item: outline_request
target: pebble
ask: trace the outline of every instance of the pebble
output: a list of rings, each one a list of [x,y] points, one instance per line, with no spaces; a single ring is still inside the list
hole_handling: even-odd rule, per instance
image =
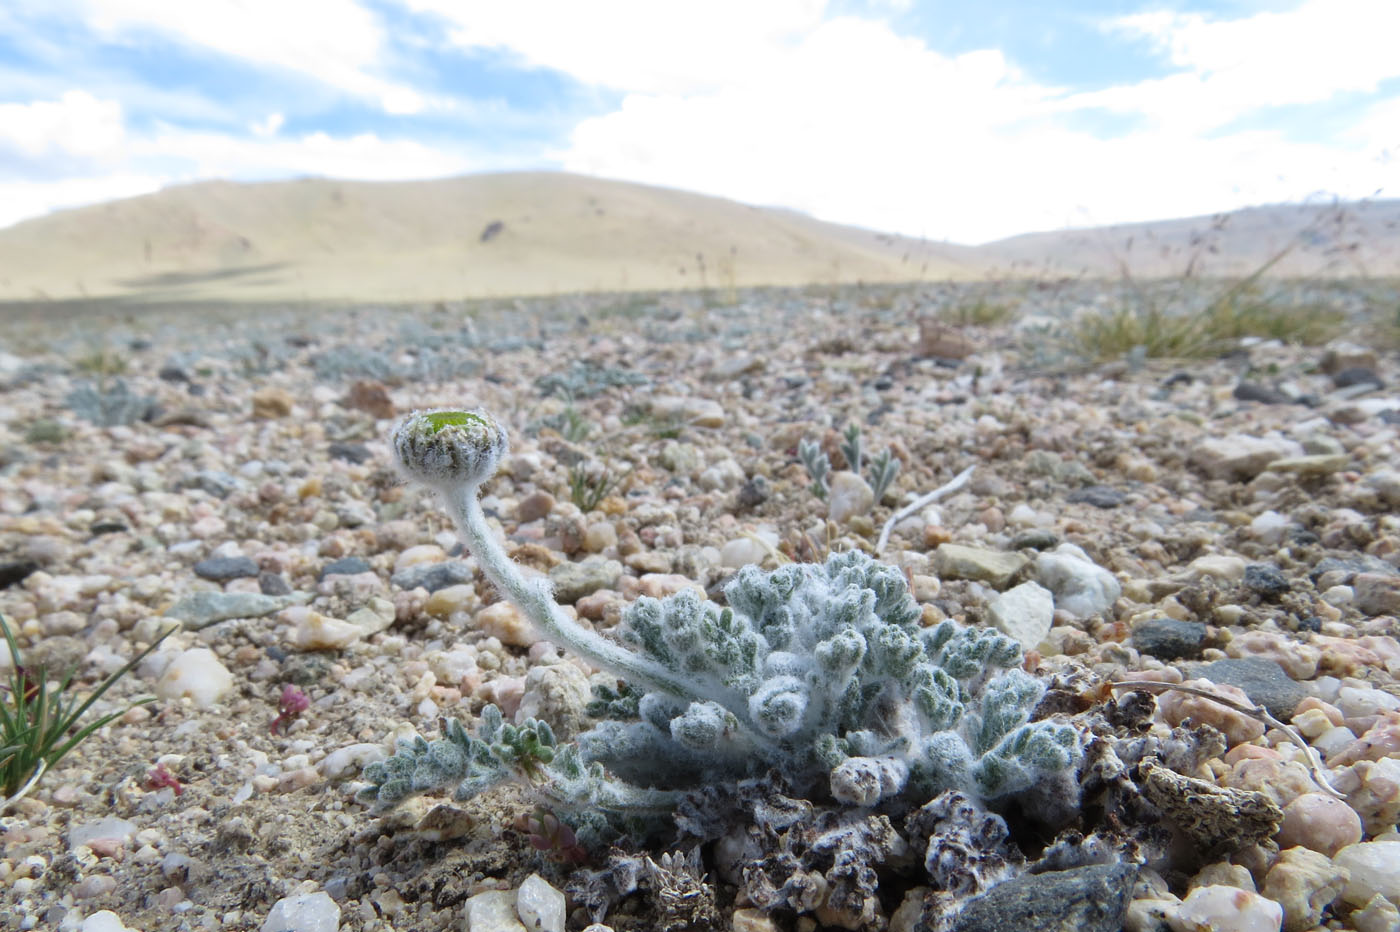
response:
[[[1199,723],[1209,724],[1223,734],[1229,747],[1249,742],[1263,736],[1266,727],[1263,722],[1203,697],[1176,691],[1164,691],[1158,701],[1158,708],[1165,721],[1176,727],[1189,718]],[[1244,691],[1233,686],[1220,686],[1206,679],[1187,680],[1185,685],[1218,692],[1237,702],[1252,704]]]
[[[1383,896],[1393,904],[1400,905],[1400,841],[1387,841],[1364,842],[1346,847],[1333,857],[1333,864],[1349,872],[1350,878],[1342,895],[1344,901],[1354,907],[1366,906],[1375,894]]]
[[[1307,691],[1292,679],[1277,662],[1261,658],[1228,658],[1205,665],[1199,669],[1199,675],[1215,683],[1239,687],[1253,703],[1263,706],[1274,716],[1284,721],[1291,718],[1297,706],[1307,695]]]
[[[254,419],[262,420],[286,417],[291,414],[294,404],[294,397],[286,390],[279,387],[268,387],[254,392],[252,396],[252,412]]]
[[[465,919],[465,932],[528,932],[525,925],[521,922],[516,907],[516,896],[513,891],[499,890],[490,890],[474,895],[467,899],[463,907],[463,912]]]
[[[341,908],[325,891],[318,891],[285,897],[274,903],[263,923],[259,928],[260,932],[337,932],[340,925]]]
[[[1066,502],[1088,504],[1101,509],[1109,509],[1117,507],[1127,502],[1127,494],[1110,486],[1098,485],[1092,485],[1072,492],[1066,496]]]
[[[1243,577],[1245,587],[1267,598],[1276,598],[1291,590],[1290,584],[1279,568],[1271,564],[1261,563],[1253,563],[1246,566]]]
[[[516,894],[516,908],[519,919],[528,932],[564,932],[566,911],[565,896],[537,874],[532,874],[521,883]]]
[[[1284,816],[1276,840],[1281,848],[1300,846],[1330,857],[1345,847],[1358,843],[1362,837],[1361,819],[1348,803],[1325,793],[1302,793],[1284,808]]]
[[[140,932],[140,930],[126,926],[121,918],[115,913],[109,910],[101,910],[84,918],[78,932]]]
[[[191,648],[181,652],[170,661],[156,682],[155,692],[158,697],[165,699],[177,699],[188,698],[196,708],[207,709],[218,703],[233,687],[233,678],[230,672],[220,661],[213,651],[207,648]]]
[[[527,647],[539,640],[533,625],[521,615],[520,611],[510,602],[500,601],[487,606],[478,611],[473,618],[474,627],[488,635],[498,638],[502,643],[514,646]],[[441,590],[445,593],[453,590]]]
[[[1400,615],[1400,577],[1370,573],[1359,573],[1352,579],[1353,603],[1357,609],[1367,615]]]
[[[391,578],[392,585],[406,590],[421,588],[433,593],[452,586],[469,585],[475,581],[477,574],[473,564],[459,560],[449,560],[444,562],[426,563],[415,563],[395,572]]]
[[[245,556],[239,557],[212,557],[195,563],[193,567],[194,573],[204,579],[221,582],[239,578],[258,577],[259,568],[256,562]]]
[[[363,558],[350,556],[338,559],[324,566],[318,574],[318,581],[325,580],[327,576],[338,575],[356,575],[366,573],[373,573],[373,566]]]
[[[561,563],[549,571],[550,581],[554,588],[555,597],[561,604],[572,604],[582,597],[603,588],[614,588],[618,578],[624,573],[620,561],[591,556],[578,563],[569,562]]]
[[[845,524],[854,517],[868,514],[874,505],[874,492],[865,479],[853,472],[842,470],[832,473],[829,478],[828,507],[828,517],[838,524]]]
[[[943,543],[938,546],[934,556],[934,572],[943,579],[968,579],[980,581],[999,589],[1005,586],[1015,574],[1025,567],[1028,561],[1026,557],[1018,553],[986,550],[952,543]]]
[[[1048,552],[1041,552],[1035,559],[1035,571],[1037,580],[1054,594],[1055,608],[1069,613],[1076,618],[1083,619],[1095,614],[1107,611],[1121,595],[1121,585],[1111,572],[1097,565],[1076,545],[1065,543]]]
[[[294,625],[288,637],[288,643],[294,648],[301,651],[338,650],[348,647],[366,637],[367,629],[348,621],[331,617],[302,606],[289,609],[282,613],[281,620]]]
[[[468,611],[478,601],[474,585],[456,584],[433,590],[423,606],[424,613],[436,617],[445,618],[456,612]]]
[[[1240,434],[1231,434],[1226,436],[1208,438],[1197,443],[1189,453],[1190,462],[1211,478],[1246,482],[1265,471],[1271,463],[1292,456],[1300,456],[1303,452],[1301,445],[1293,441],[1275,437],[1263,438]]]
[[[1349,874],[1346,870],[1336,867],[1326,855],[1296,847],[1283,851],[1266,876],[1262,891],[1263,895],[1281,905],[1284,914],[1282,932],[1305,932],[1321,922],[1324,913],[1341,894],[1349,879]]]
[[[183,621],[186,630],[199,630],[217,622],[239,618],[257,618],[285,609],[296,601],[295,596],[271,596],[258,593],[201,591],[186,595],[165,611],[165,615]]]
[[[1131,639],[1133,646],[1141,653],[1166,661],[1199,658],[1207,633],[1207,627],[1204,623],[1161,617],[1147,620],[1133,628]]]
[[[1119,932],[1131,897],[1137,867],[1124,864],[1110,864],[1032,875],[1023,875],[996,885],[987,893],[968,902],[952,925],[952,932],[1007,932],[1011,930],[1035,930],[1039,932]]]
[[[1003,633],[1019,642],[1024,650],[1028,652],[1038,647],[1050,632],[1055,607],[1053,597],[1049,590],[1034,582],[1028,582],[1017,586],[997,596],[988,607],[988,617],[992,625]]]
[[[1256,893],[1230,886],[1202,886],[1191,890],[1169,922],[1172,932],[1279,932],[1283,918],[1283,909],[1278,903]]]

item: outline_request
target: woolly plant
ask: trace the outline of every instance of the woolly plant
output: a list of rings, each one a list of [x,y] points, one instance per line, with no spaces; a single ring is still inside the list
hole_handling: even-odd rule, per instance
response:
[[[666,808],[688,787],[776,770],[796,788],[859,807],[901,798],[921,802],[949,788],[990,799],[1026,789],[1040,778],[1073,769],[1080,755],[1078,736],[1068,724],[1028,720],[1044,689],[1042,682],[1022,671],[1018,642],[989,629],[963,628],[948,620],[925,629],[902,572],[858,552],[834,554],[823,565],[791,564],[769,573],[747,566],[726,586],[727,608],[687,590],[662,600],[640,597],[624,614],[618,643],[581,627],[555,604],[546,581],[524,577],[489,529],[477,498],[479,485],[493,474],[508,448],[505,430],[485,411],[437,411],[413,413],[396,426],[392,444],[404,473],[440,492],[484,574],[536,625],[541,636],[622,678],[626,688],[603,691],[594,709],[617,717],[602,721],[572,744],[560,745],[544,723],[504,724],[493,706],[484,710],[479,737],[450,722],[443,740],[403,742],[394,758],[367,767],[364,799],[386,807],[414,792],[453,786],[461,799],[508,778],[528,781],[557,803],[617,810]]]

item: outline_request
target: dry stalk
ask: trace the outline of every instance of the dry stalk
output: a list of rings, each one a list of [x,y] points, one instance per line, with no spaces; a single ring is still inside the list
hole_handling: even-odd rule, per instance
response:
[[[1326,792],[1338,799],[1345,800],[1346,796],[1333,786],[1320,756],[1293,727],[1280,721],[1261,706],[1248,706],[1222,694],[1201,688],[1158,681],[1116,681],[1107,684],[1110,689],[1145,689],[1156,692],[1177,691],[1205,698],[1251,717],[1283,732],[1291,742],[1301,749],[1307,759],[1310,773],[1315,782]]]

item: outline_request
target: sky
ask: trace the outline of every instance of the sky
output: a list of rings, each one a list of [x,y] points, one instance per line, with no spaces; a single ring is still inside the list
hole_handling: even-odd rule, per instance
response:
[[[371,180],[423,179],[486,171],[559,170],[696,191],[752,204],[792,208],[824,220],[941,241],[980,243],[1023,232],[1208,214],[1254,204],[1400,196],[1400,0],[591,0],[3,0],[0,4],[0,227],[53,211],[207,179],[268,180],[316,176]]]

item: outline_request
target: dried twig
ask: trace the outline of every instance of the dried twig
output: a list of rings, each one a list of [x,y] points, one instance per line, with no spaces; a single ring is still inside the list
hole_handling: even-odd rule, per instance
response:
[[[877,556],[882,554],[895,524],[926,506],[958,490],[967,483],[975,467],[970,466],[952,480],[943,486],[928,493],[896,512],[885,523],[875,548]]]
[[[1204,698],[1246,715],[1282,731],[1292,743],[1301,749],[1307,759],[1311,776],[1324,791],[1338,799],[1345,800],[1346,796],[1332,785],[1320,756],[1293,727],[1280,721],[1261,706],[1248,706],[1220,693],[1186,685],[1144,680],[1140,681],[1114,681],[1107,684],[1110,689],[1144,689],[1155,692],[1178,691]]]

